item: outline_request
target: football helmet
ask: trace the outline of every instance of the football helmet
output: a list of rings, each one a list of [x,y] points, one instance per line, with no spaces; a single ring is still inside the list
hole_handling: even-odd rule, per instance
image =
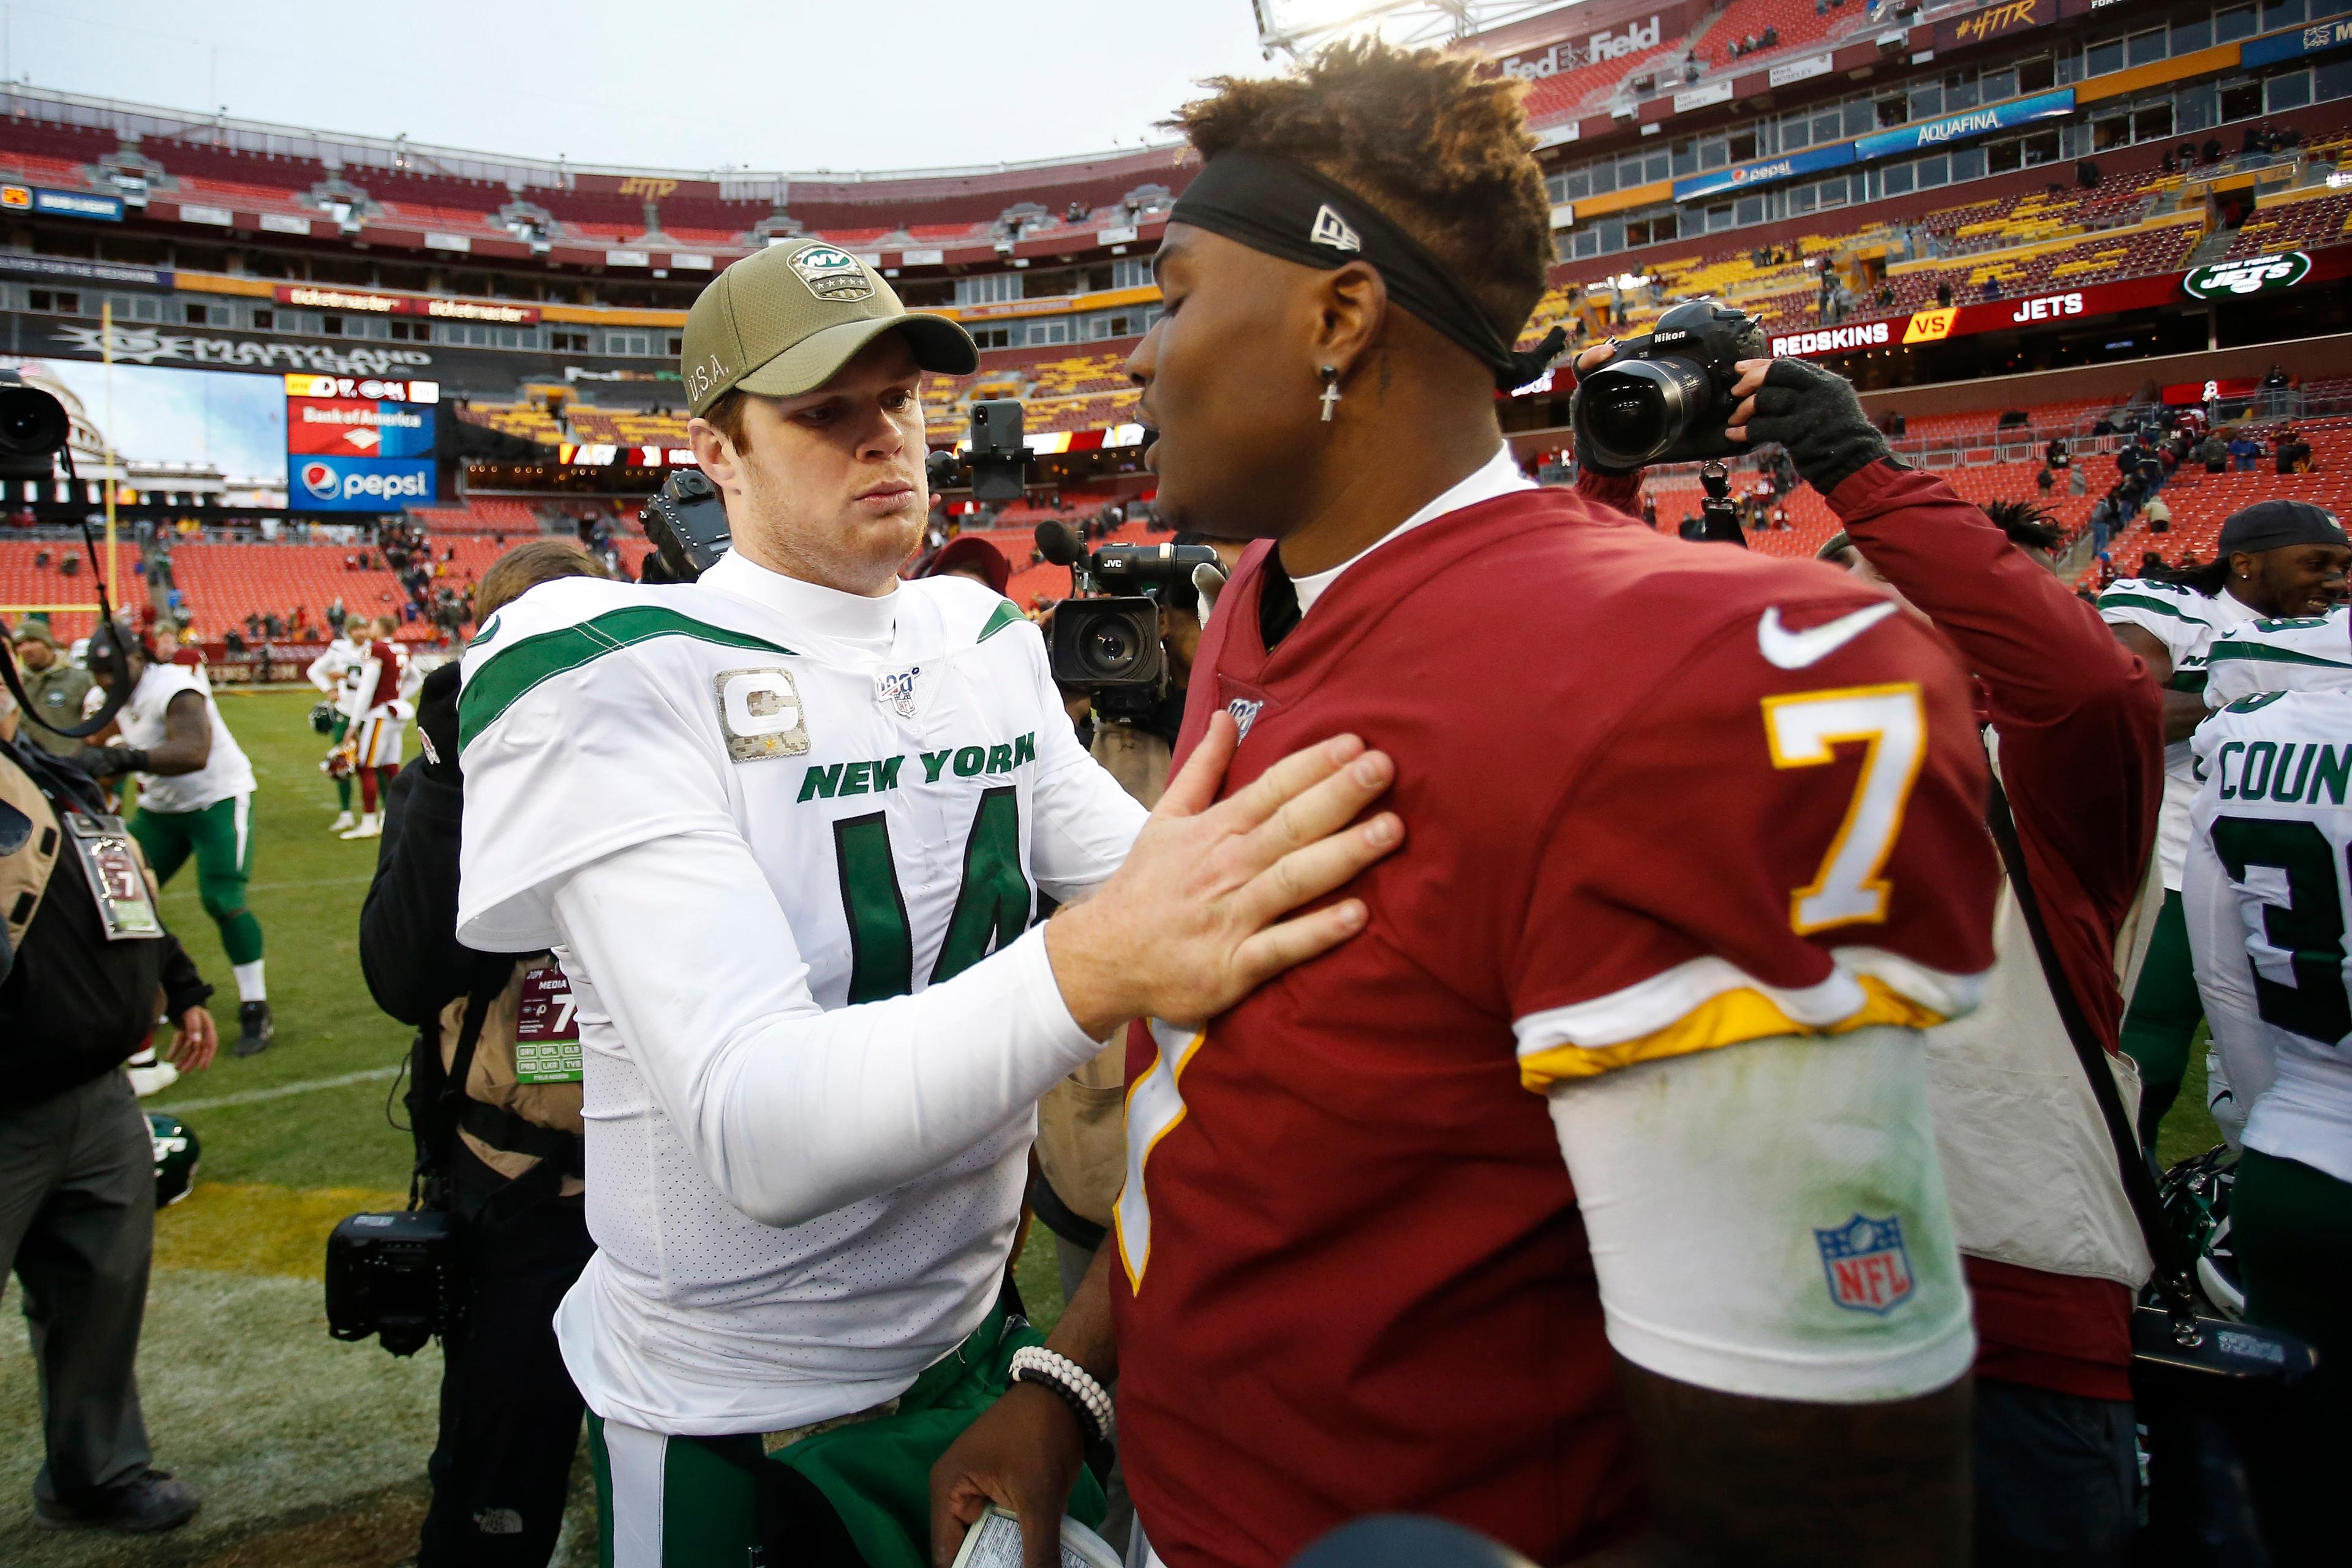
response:
[[[152,1111],[146,1113],[151,1131],[157,1187],[156,1201],[159,1209],[186,1198],[193,1187],[200,1157],[200,1142],[194,1131],[179,1119],[166,1112]]]
[[[322,700],[314,704],[310,711],[309,720],[310,726],[316,732],[323,735],[331,733],[334,724],[335,710],[331,702]]]
[[[2160,1209],[2179,1244],[2193,1251],[2198,1289],[2216,1316],[2233,1321],[2243,1321],[2245,1292],[2231,1241],[2230,1208],[2239,1155],[2224,1143],[2179,1163],[2165,1173],[2158,1184]]]

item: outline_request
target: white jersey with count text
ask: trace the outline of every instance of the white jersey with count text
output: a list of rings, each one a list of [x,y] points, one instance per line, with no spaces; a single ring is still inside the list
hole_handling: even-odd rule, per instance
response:
[[[2207,652],[2216,637],[2232,626],[2261,615],[2226,588],[2211,597],[2182,584],[2151,579],[2120,579],[2099,595],[2098,611],[2107,624],[2135,626],[2154,637],[2168,649],[2172,668],[2168,689],[2201,693],[2208,679]],[[2179,891],[2189,837],[2189,814],[2198,790],[2189,740],[2169,742],[2166,754],[2166,786],[2155,844],[2164,888]]]
[[[2338,676],[2336,689],[2263,692],[2242,698],[2211,716],[2194,737],[2203,785],[2196,802],[2183,901],[2199,983],[2219,1054],[2234,1096],[2247,1107],[2244,1144],[2352,1182],[2352,957],[2347,957],[2347,932],[2352,930],[2352,878],[2347,878],[2347,851],[2352,849],[2352,693]]]
[[[803,1145],[772,1136],[789,1107],[748,1099],[742,1085],[793,1052],[773,1031],[913,1017],[937,986],[943,1001],[1003,973],[1027,988],[1013,1003],[922,1022],[922,1039],[877,1038],[842,1057],[807,1049],[816,1096],[867,1094],[908,1047],[967,1065],[1026,997],[1060,1023],[1071,1067],[1097,1048],[1074,1028],[1029,924],[1041,893],[1065,902],[1095,890],[1124,858],[1144,814],[1077,745],[1035,630],[1009,601],[952,575],[904,583],[878,602],[814,588],[729,556],[692,585],[645,586],[580,578],[544,583],[500,611],[466,655],[461,724],[467,800],[459,935],[496,952],[556,948],[573,985],[583,1048],[589,1220],[599,1251],[557,1317],[565,1358],[590,1406],[608,1418],[676,1435],[771,1431],[863,1410],[895,1396],[981,1323],[994,1300],[1016,1221],[1034,1126],[1034,1096],[1007,1098],[933,1163],[865,1187],[789,1168],[919,1141],[987,1097],[985,1084],[926,1102],[919,1089],[885,1102],[877,1128],[814,1129]],[[648,932],[698,932],[670,972],[644,967]],[[763,932],[757,952],[721,952],[739,930]]]
[[[146,665],[130,700],[119,710],[116,722],[126,745],[151,751],[167,739],[166,710],[173,699],[190,691],[201,697],[212,739],[206,765],[194,773],[173,775],[137,773],[142,809],[171,813],[193,812],[256,789],[256,779],[249,762],[223,720],[207,679],[197,668],[158,662]]]

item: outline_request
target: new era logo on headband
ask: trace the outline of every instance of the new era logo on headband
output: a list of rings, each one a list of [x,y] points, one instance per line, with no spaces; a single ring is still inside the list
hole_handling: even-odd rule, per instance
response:
[[[1343,251],[1357,252],[1362,249],[1360,235],[1327,203],[1319,207],[1310,236],[1311,242]]]

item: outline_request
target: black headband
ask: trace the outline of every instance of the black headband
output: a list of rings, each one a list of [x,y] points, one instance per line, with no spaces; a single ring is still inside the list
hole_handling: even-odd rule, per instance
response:
[[[1468,289],[1418,241],[1355,194],[1307,169],[1261,153],[1227,150],[1210,160],[1174,205],[1169,221],[1199,226],[1269,255],[1326,270],[1360,258],[1377,268],[1396,302],[1493,369],[1496,387],[1507,391],[1538,380],[1567,342],[1565,331],[1555,326],[1535,349],[1518,353]]]

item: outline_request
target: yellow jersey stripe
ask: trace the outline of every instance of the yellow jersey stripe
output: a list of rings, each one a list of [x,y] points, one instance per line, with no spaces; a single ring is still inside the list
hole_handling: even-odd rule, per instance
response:
[[[1769,1037],[1811,1035],[1836,1035],[1872,1026],[1927,1027],[1944,1022],[1946,1016],[1900,994],[1872,975],[1858,976],[1866,999],[1860,1010],[1827,1026],[1809,1026],[1794,1019],[1759,989],[1745,987],[1719,994],[1670,1025],[1640,1037],[1597,1047],[1561,1043],[1519,1058],[1523,1086],[1541,1093],[1557,1082],[1592,1077],[1630,1066]]]

